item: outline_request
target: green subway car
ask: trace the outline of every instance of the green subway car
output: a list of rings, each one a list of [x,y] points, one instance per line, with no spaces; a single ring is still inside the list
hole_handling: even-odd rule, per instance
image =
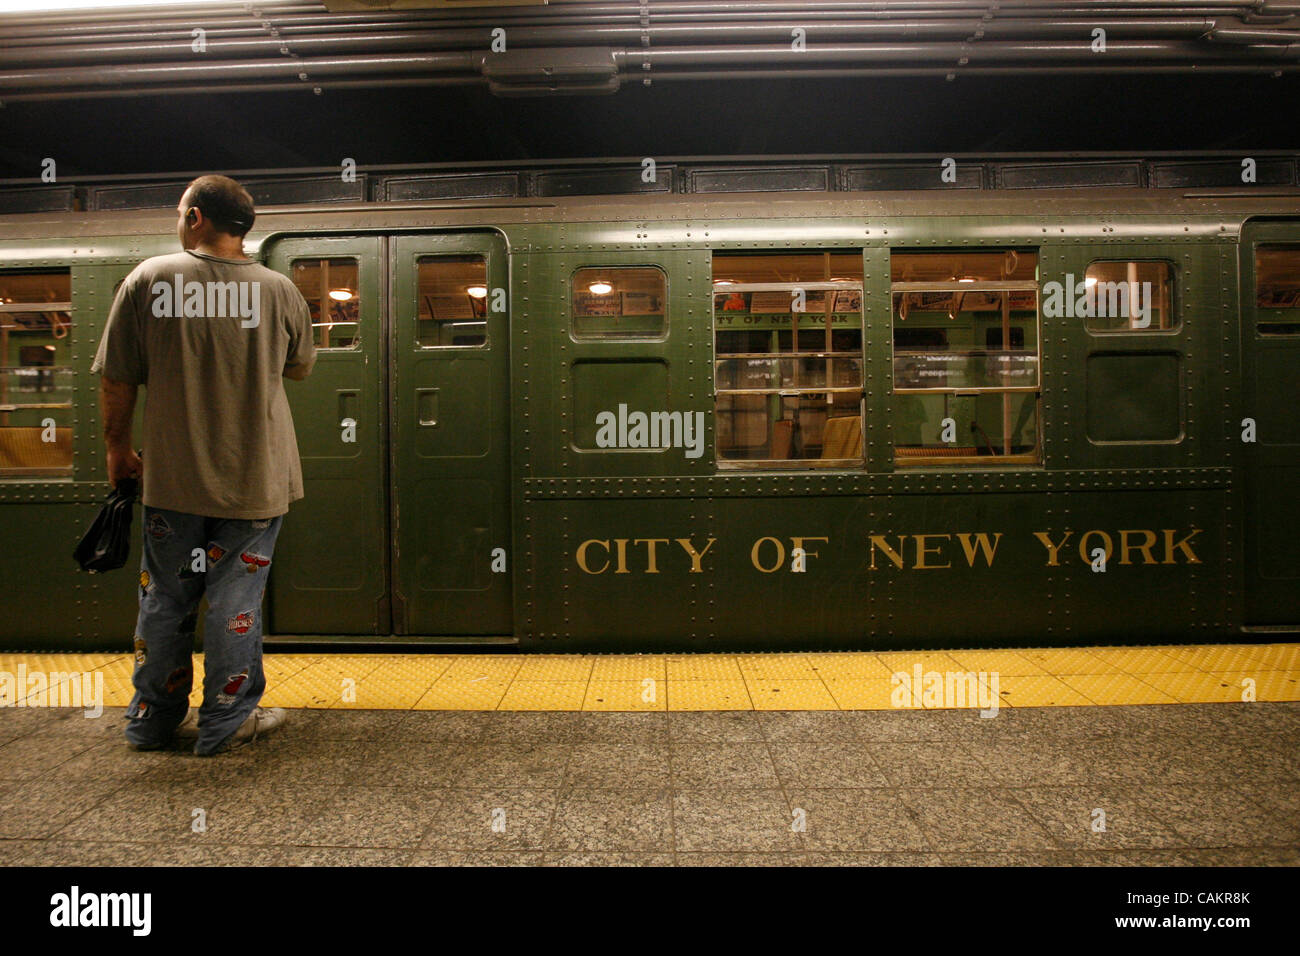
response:
[[[268,644],[508,646],[551,651],[858,649],[1252,640],[1300,626],[1300,191],[1083,190],[1013,192],[655,195],[261,208],[245,251],[290,276],[311,305],[320,358],[309,380],[288,383],[307,489],[284,523],[267,594]],[[0,647],[13,650],[125,649],[133,635],[135,574],[83,575],[69,556],[107,490],[93,357],[117,283],[143,258],[177,249],[172,213],[68,212],[0,216]]]

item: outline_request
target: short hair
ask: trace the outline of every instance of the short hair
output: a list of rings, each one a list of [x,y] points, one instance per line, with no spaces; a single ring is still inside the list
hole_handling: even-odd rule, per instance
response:
[[[248,191],[232,178],[221,175],[204,175],[193,180],[187,188],[191,205],[200,209],[205,217],[220,231],[242,238],[251,228],[255,219],[254,202]]]

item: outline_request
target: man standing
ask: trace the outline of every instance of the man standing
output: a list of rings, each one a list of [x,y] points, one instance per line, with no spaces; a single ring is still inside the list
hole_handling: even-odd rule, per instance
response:
[[[204,692],[194,753],[206,756],[245,743],[282,725],[285,711],[257,707],[266,686],[262,665],[262,600],[277,535],[290,502],[304,496],[294,428],[281,376],[304,380],[316,361],[309,307],[291,280],[244,256],[243,239],[255,221],[252,196],[232,178],[208,174],[191,182],[179,202],[177,232],[184,252],[147,259],[132,271],[117,292],[92,370],[101,374],[101,399],[109,482],[142,475],[144,515],[133,698],[127,714],[126,740],[138,750],[166,747],[186,716],[192,683],[193,640],[199,602],[206,592]],[[132,449],[132,417],[139,385],[145,385],[144,462]]]

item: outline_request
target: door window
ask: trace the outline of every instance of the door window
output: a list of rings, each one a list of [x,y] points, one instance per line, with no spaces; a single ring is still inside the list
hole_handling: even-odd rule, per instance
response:
[[[293,261],[291,277],[298,289],[309,304],[316,348],[324,350],[355,349],[360,346],[360,297],[358,279],[359,267],[358,260],[353,257],[298,259]]]
[[[417,326],[418,348],[484,348],[488,342],[487,311],[489,294],[486,259],[482,256],[468,255],[424,256],[418,259],[417,291],[418,297]]]

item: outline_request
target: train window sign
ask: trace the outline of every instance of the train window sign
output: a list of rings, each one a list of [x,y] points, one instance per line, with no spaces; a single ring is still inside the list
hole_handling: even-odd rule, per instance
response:
[[[487,309],[488,292],[486,258],[480,255],[421,256],[417,262],[418,299],[416,316],[417,330],[416,340],[418,348],[484,348],[488,342]]]
[[[1180,322],[1174,313],[1172,267],[1165,261],[1097,261],[1089,265],[1085,273],[1083,288],[1069,288],[1073,277],[1068,275],[1062,294],[1068,299],[1073,293],[1075,314],[1084,316],[1087,331],[1098,333],[1172,331],[1178,328]]]
[[[668,328],[666,275],[661,268],[647,266],[606,268],[590,267],[579,269],[573,274],[571,282],[571,335],[576,340],[663,340]]]
[[[291,278],[309,305],[316,348],[326,350],[346,350],[359,348],[361,331],[359,288],[359,263],[355,257],[297,259],[292,263]]]
[[[0,272],[0,477],[72,477],[72,418],[73,376],[70,348],[72,322],[70,269],[53,272]]]
[[[713,289],[715,405],[715,438],[719,468],[856,467],[863,463],[862,423],[863,371],[862,254],[777,252],[758,254],[713,254]]]
[[[894,252],[891,256],[893,399],[891,413],[896,467],[972,464],[1042,464],[1040,433],[1039,297],[1036,252],[1019,250],[969,252],[938,250],[923,252]]]
[[[1255,256],[1257,333],[1264,336],[1300,335],[1300,245],[1262,245],[1256,248]]]

